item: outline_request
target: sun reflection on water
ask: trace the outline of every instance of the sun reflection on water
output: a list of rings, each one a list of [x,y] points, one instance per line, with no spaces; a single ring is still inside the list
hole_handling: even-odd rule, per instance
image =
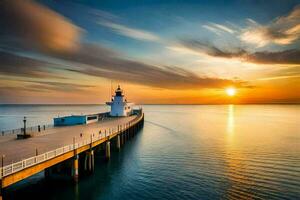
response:
[[[255,193],[249,192],[255,189],[255,183],[251,177],[249,177],[249,171],[253,174],[252,169],[253,170],[249,164],[249,160],[254,159],[253,156],[255,154],[247,154],[240,140],[243,133],[238,130],[237,131],[236,122],[240,116],[236,114],[238,107],[234,105],[228,105],[227,112],[227,143],[225,146],[225,157],[224,157],[226,164],[225,170],[225,174],[229,184],[224,198],[229,199],[256,199],[257,197]]]
[[[234,118],[234,105],[232,104],[228,106],[228,110],[227,125],[227,133],[232,135],[233,134],[234,134],[235,121]]]

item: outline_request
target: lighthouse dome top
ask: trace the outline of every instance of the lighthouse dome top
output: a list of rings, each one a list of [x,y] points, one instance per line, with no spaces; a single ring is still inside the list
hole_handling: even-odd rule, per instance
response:
[[[121,86],[119,84],[118,87],[115,91],[115,96],[125,96],[123,94],[123,90],[119,87]]]

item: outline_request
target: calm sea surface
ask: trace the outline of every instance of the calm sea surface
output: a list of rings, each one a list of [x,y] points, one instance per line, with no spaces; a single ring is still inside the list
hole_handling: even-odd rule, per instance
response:
[[[143,106],[145,113],[145,124],[143,130],[126,144],[120,152],[113,151],[110,162],[103,162],[101,157],[96,158],[96,170],[93,175],[82,177],[76,187],[68,181],[45,181],[42,174],[33,177],[10,188],[6,191],[8,199],[93,199],[98,200],[131,199],[135,200],[144,199],[283,199],[300,199],[300,105],[214,105],[182,106],[149,105]],[[52,123],[52,118],[61,115],[102,112],[107,110],[106,106],[0,106],[0,130],[22,127],[22,116],[27,115],[29,125],[47,124]]]

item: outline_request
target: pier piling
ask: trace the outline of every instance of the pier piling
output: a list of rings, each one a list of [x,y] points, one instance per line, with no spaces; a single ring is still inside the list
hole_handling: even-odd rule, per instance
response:
[[[73,178],[75,183],[79,182],[78,181],[79,173],[79,155],[77,155],[79,154],[75,155],[73,162]]]
[[[105,155],[107,160],[111,159],[110,158],[110,141],[107,141],[106,144],[106,148]]]
[[[121,136],[121,144],[124,145],[125,143],[124,133],[122,131]]]
[[[117,149],[120,150],[120,134],[118,134],[117,137]]]
[[[86,152],[85,157],[84,169],[90,173],[94,171],[94,151],[92,150],[90,150]]]
[[[94,167],[95,169],[94,164],[95,166],[94,157],[94,151],[91,151],[91,172],[94,172]]]

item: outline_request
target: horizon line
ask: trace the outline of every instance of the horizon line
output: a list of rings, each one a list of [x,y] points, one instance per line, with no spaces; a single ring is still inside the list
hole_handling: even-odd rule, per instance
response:
[[[201,103],[184,104],[182,103],[176,104],[160,103],[162,104],[156,103],[152,103],[154,104],[149,103],[141,104],[134,104],[137,105],[277,105],[300,105],[300,102],[295,102],[291,103],[287,102],[276,102],[272,103],[271,102],[267,103],[205,103],[201,104]],[[98,103],[100,104],[94,103],[84,103],[80,104],[76,103],[77,104],[69,103],[48,103],[50,104],[44,103],[0,103],[0,106],[4,106],[9,105],[7,106],[12,106],[17,105],[15,106],[20,106],[25,105],[23,106],[30,105],[34,105],[39,106],[37,105],[46,106],[61,106],[65,105],[66,106],[71,105],[69,106],[84,105],[105,105],[107,104]]]

